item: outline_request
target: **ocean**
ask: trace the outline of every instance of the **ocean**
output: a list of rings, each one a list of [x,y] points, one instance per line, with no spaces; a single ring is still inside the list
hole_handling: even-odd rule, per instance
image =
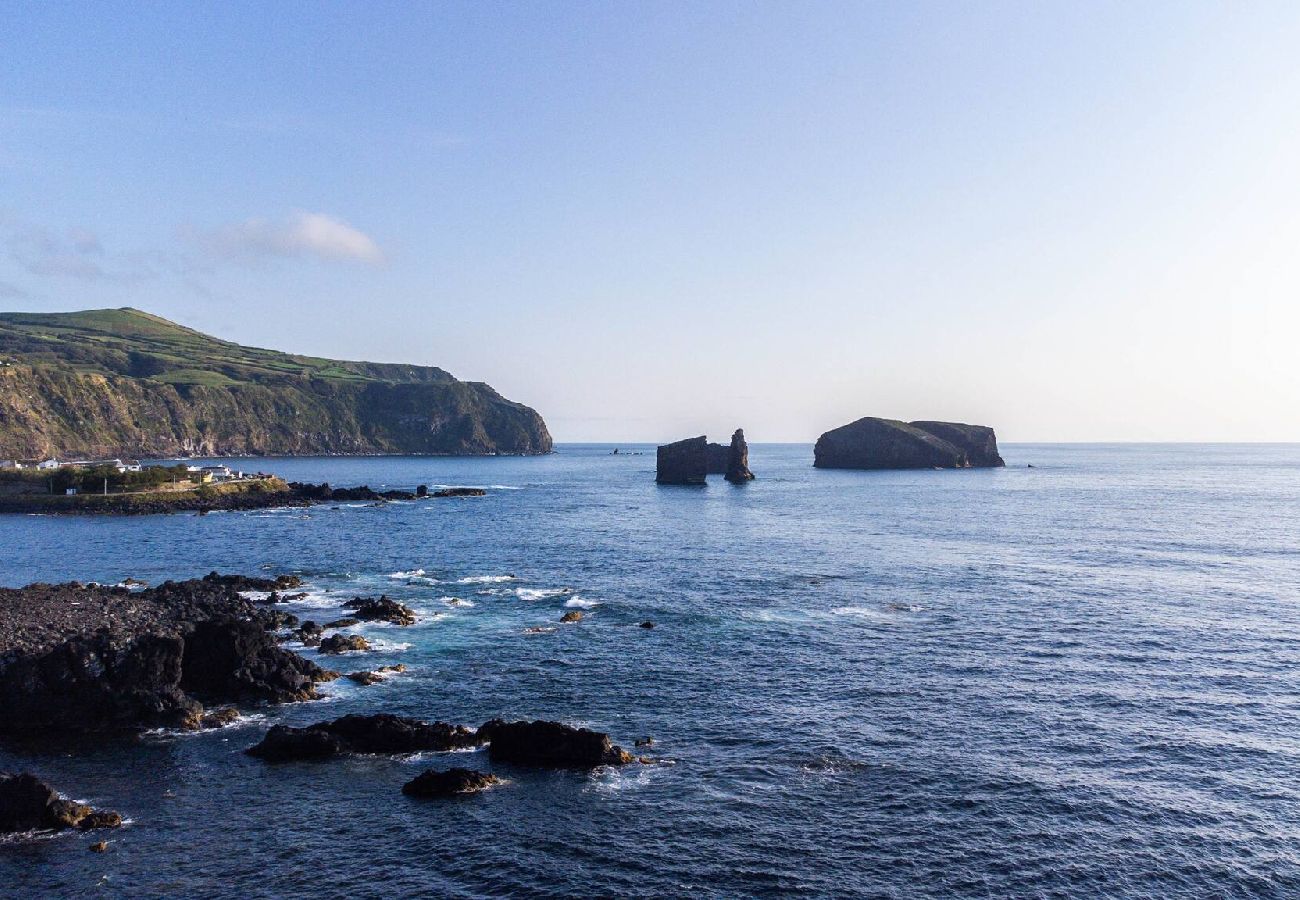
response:
[[[813,470],[810,445],[751,445],[755,483],[733,487],[714,475],[706,488],[656,487],[653,446],[569,445],[541,458],[308,458],[242,461],[235,465],[343,487],[485,486],[486,498],[138,518],[0,517],[0,583],[182,579],[220,572],[302,574],[310,594],[290,610],[319,622],[342,615],[342,600],[385,592],[421,613],[417,626],[364,625],[379,650],[327,662],[345,672],[402,662],[409,670],[375,687],[333,681],[323,701],[254,710],[232,727],[198,734],[152,733],[136,745],[100,740],[74,753],[0,750],[0,770],[32,769],[67,794],[126,814],[123,830],[0,842],[0,896],[477,896],[1280,897],[1300,894],[1300,445],[1005,445],[1006,470],[863,472]],[[558,719],[608,732],[624,748],[649,735],[655,764],[574,773],[494,766],[482,751],[271,766],[242,754],[273,723],[304,724],[353,712],[391,712],[475,726],[493,717]],[[479,795],[442,803],[405,798],[400,785],[427,767],[492,768],[507,783]],[[584,621],[561,626],[560,615],[576,608]],[[100,837],[111,842],[106,854],[85,852]]]

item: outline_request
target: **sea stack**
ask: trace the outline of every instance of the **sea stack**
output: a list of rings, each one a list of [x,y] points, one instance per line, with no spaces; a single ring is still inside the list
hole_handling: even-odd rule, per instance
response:
[[[1005,463],[999,454],[993,429],[985,426],[933,421],[906,422],[872,417],[867,417],[824,433],[817,441],[814,452],[814,466],[820,468],[887,469],[1000,467]]]
[[[737,429],[733,434],[729,448],[727,465],[725,471],[725,479],[734,484],[740,484],[753,480],[754,476],[748,466],[748,447],[744,436],[743,429]]]
[[[707,437],[700,436],[657,447],[657,459],[656,482],[662,485],[705,485],[708,467],[707,461]]]

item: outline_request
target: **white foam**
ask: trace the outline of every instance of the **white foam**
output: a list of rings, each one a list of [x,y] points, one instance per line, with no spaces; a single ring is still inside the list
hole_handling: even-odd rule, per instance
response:
[[[514,592],[516,596],[523,600],[530,601],[545,599],[551,597],[572,593],[572,589],[567,588],[551,589],[517,588]]]
[[[600,605],[600,601],[589,600],[579,597],[573,597],[565,601],[564,606],[569,608],[590,609]]]
[[[388,577],[394,579],[402,579],[414,577],[421,577],[426,575],[426,571],[421,568],[410,570],[411,571],[400,571],[388,574]]]
[[[438,597],[439,601],[448,606],[453,607],[463,607],[467,608],[476,606],[474,601],[453,596]]]
[[[468,576],[457,580],[453,583],[462,584],[470,584],[493,583],[504,582],[516,580],[516,576],[512,575],[479,575],[477,576]]]

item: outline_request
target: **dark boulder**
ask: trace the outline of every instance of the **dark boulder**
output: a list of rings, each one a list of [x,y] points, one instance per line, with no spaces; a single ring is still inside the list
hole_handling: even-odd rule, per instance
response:
[[[321,640],[319,647],[320,653],[337,654],[353,651],[368,651],[370,647],[369,643],[363,636],[348,634],[335,634]]]
[[[633,756],[612,744],[607,734],[576,728],[552,721],[520,721],[509,723],[499,719],[489,721],[479,728],[478,736],[489,743],[490,759],[528,766],[573,768],[590,768],[603,765],[623,765],[633,761]]]
[[[729,448],[727,464],[725,470],[725,479],[729,482],[737,484],[744,483],[754,479],[753,475],[748,466],[748,446],[742,429],[737,429],[733,434]]]
[[[122,824],[121,816],[115,812],[94,810],[90,807],[64,799],[32,773],[0,773],[0,833],[40,830],[54,830],[75,827],[86,829],[118,826]]]
[[[425,751],[444,751],[475,746],[481,742],[474,730],[441,722],[429,723],[416,719],[386,714],[352,715],[302,728],[278,725],[270,729],[261,742],[245,751],[250,755],[270,761],[281,761],[322,759],[350,753],[397,754]]]
[[[911,423],[868,417],[825,433],[818,439],[814,451],[814,466],[821,468],[888,469],[992,467],[1002,465],[992,428],[954,423],[924,422]]]
[[[501,782],[496,776],[459,767],[443,771],[429,769],[405,784],[401,790],[404,795],[416,797],[444,797],[478,792]]]
[[[435,498],[476,497],[486,496],[487,492],[485,489],[468,487],[454,487],[442,489],[432,492],[431,496]]]
[[[356,598],[343,606],[352,611],[356,619],[368,621],[384,621],[403,626],[415,624],[417,618],[414,610],[383,595],[378,598]]]
[[[707,438],[700,436],[657,447],[657,456],[656,483],[663,485],[705,485],[708,467],[707,462]]]
[[[326,759],[345,753],[341,739],[326,731],[309,728],[297,728],[277,724],[269,730],[260,743],[246,750],[247,754],[272,762]]]
[[[584,616],[582,612],[577,610],[570,610],[562,614],[560,621],[563,623],[576,623],[582,620]]]
[[[327,623],[322,627],[326,629],[337,629],[350,627],[360,624],[361,619],[354,617],[344,617]]]

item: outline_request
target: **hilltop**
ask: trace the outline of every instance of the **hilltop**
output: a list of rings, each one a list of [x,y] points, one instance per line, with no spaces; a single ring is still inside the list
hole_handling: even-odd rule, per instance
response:
[[[505,399],[485,383],[460,381],[438,367],[335,360],[250,347],[213,337],[146,312],[127,308],[63,313],[0,313],[0,458],[102,456],[382,454],[482,455],[547,453],[552,443],[542,418],[531,408]]]

